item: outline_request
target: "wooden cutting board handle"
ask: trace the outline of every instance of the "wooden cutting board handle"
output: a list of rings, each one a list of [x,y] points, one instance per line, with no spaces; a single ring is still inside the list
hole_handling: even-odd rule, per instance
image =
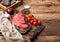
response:
[[[0,8],[4,10],[5,12],[7,8],[1,4],[0,3]]]

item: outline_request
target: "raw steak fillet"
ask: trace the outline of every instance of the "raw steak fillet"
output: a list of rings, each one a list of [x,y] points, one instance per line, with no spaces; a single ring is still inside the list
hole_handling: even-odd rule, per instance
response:
[[[12,19],[12,23],[17,26],[21,28],[26,29],[28,28],[28,26],[25,22],[24,18],[24,14],[21,14],[19,13],[15,15],[14,16]]]

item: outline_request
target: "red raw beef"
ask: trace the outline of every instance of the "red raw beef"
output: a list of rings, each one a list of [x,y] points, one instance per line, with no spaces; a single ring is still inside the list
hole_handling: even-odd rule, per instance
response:
[[[21,28],[25,29],[29,26],[25,23],[24,18],[24,14],[17,13],[19,14],[14,15],[12,19],[12,23],[15,25],[16,25]]]
[[[28,25],[26,24],[20,24],[20,26],[19,27],[23,29],[27,29],[28,27]]]

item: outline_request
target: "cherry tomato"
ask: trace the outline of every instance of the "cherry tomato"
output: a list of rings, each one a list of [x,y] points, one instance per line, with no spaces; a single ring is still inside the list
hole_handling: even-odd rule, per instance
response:
[[[37,24],[37,22],[33,22],[33,25],[36,26]]]
[[[25,16],[27,17],[25,18],[27,18],[31,17],[29,18],[34,19],[33,15],[30,14]]]
[[[41,25],[42,23],[39,19],[38,21],[38,25]]]
[[[35,17],[31,14],[29,14],[30,17]]]
[[[34,19],[35,23],[37,20]]]
[[[31,17],[32,20],[35,18]]]
[[[32,19],[29,17],[27,17],[27,20],[30,21]]]
[[[30,16],[34,18],[34,16],[32,15]]]
[[[34,20],[30,20],[30,23],[33,24]]]

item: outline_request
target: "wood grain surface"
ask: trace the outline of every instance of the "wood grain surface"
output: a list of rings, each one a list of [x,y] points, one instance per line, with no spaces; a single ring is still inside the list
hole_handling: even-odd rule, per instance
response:
[[[34,15],[36,19],[42,20],[42,21],[45,26],[45,28],[43,32],[39,35],[35,41],[36,42],[60,42],[60,0],[24,0],[24,4],[21,6],[17,8],[20,12],[23,8],[25,4],[26,6],[27,4],[31,6],[30,11],[32,12],[30,13]],[[21,9],[21,7],[22,7],[22,8]]]
[[[28,5],[27,4],[31,6],[30,11],[32,12],[30,13],[34,15],[36,19],[42,20],[43,24],[45,27],[44,31],[39,35],[35,41],[36,42],[60,42],[60,0],[24,0],[24,4],[16,8],[17,10],[21,11],[23,9],[24,5]]]

